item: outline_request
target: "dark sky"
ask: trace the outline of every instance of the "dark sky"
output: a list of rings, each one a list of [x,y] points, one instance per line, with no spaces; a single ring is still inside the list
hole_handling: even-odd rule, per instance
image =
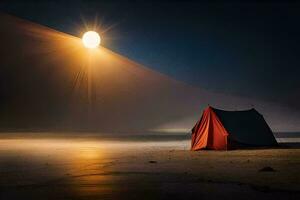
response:
[[[108,29],[102,36],[104,46],[156,70],[193,85],[200,87],[218,91],[279,102],[300,109],[298,102],[300,98],[299,58],[300,32],[300,4],[292,1],[240,1],[217,1],[213,3],[193,1],[137,1],[78,1],[1,1],[0,6],[1,10],[73,35],[80,36],[84,21],[92,25],[98,19],[97,25],[101,24],[102,30]]]

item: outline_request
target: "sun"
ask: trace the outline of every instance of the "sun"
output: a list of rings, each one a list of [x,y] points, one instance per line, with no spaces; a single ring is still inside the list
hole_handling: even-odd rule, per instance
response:
[[[94,31],[89,31],[84,33],[82,39],[83,43],[86,48],[92,48],[90,49],[96,48],[100,45],[101,39],[98,33]]]

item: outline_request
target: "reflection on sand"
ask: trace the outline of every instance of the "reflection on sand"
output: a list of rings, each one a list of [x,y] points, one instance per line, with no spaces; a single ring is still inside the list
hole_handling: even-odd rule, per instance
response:
[[[167,140],[131,140],[121,137],[114,140],[71,138],[39,138],[20,137],[12,139],[4,138],[0,139],[0,200],[27,199],[115,199],[188,199],[200,195],[209,196],[209,199],[231,198],[235,199],[242,196],[248,199],[291,199],[300,197],[299,192],[299,185],[300,149],[295,148],[227,151],[220,152],[210,151],[192,152],[188,151],[189,141],[180,139],[171,141]],[[270,173],[262,173],[258,170],[269,165],[277,171]]]
[[[148,149],[159,148],[182,148],[186,143],[182,141],[152,142],[132,142],[110,141],[72,139],[53,139],[45,138],[41,139],[31,138],[25,138],[21,139],[0,139],[0,175],[1,177],[0,186],[10,188],[12,191],[6,189],[5,197],[11,199],[18,199],[22,194],[30,198],[40,198],[39,192],[27,192],[39,190],[48,193],[53,189],[56,194],[49,194],[47,195],[58,197],[70,196],[83,197],[104,197],[112,194],[114,190],[122,188],[122,184],[127,185],[121,177],[122,173],[115,173],[116,170],[114,166],[122,163],[122,158],[133,157],[144,148]],[[17,195],[13,190],[17,187],[23,188]]]

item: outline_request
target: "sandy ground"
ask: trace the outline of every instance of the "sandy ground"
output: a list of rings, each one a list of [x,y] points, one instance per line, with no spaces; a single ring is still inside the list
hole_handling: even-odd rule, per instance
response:
[[[122,141],[87,139],[66,139],[62,138],[54,139],[44,138],[40,139],[36,138],[13,138],[7,139],[1,138],[0,143],[0,200],[27,199],[53,199],[57,200],[64,199],[187,199],[191,198],[206,199],[300,199],[300,148],[291,148],[248,150],[220,151],[203,151],[193,152],[189,151],[189,141]],[[259,171],[265,167],[270,167],[275,171]]]

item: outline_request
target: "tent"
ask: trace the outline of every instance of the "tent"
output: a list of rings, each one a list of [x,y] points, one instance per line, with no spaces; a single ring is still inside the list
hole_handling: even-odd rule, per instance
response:
[[[226,111],[214,108],[209,107],[204,110],[201,118],[192,129],[192,133],[191,150],[211,149],[218,150],[223,150],[240,148],[245,147],[258,147],[277,146],[278,144],[270,128],[266,122],[261,114],[254,109],[239,111]]]

